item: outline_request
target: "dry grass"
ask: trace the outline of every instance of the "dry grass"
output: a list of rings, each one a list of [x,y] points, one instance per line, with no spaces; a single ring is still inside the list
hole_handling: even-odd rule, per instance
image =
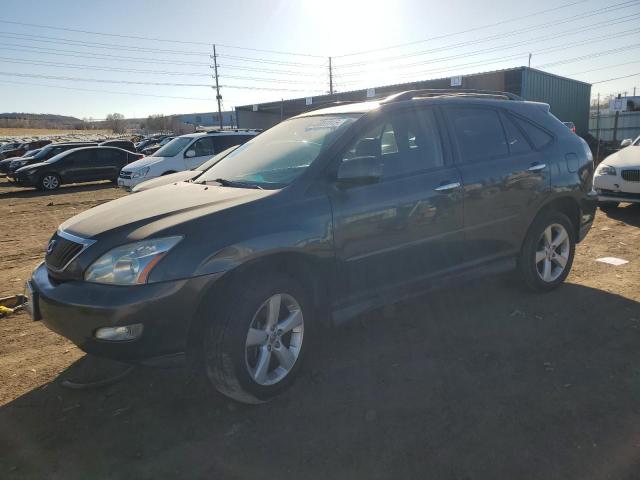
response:
[[[87,134],[108,134],[112,133],[109,129],[87,130],[76,130],[54,129],[23,128],[0,128],[0,137],[9,136],[19,136],[23,137],[32,136],[57,135]]]

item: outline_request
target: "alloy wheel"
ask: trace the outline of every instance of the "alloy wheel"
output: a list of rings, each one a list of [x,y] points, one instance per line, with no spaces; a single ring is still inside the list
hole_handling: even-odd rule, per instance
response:
[[[43,178],[42,183],[43,187],[48,190],[53,190],[59,187],[59,181],[57,177],[53,175],[48,175]]]
[[[564,271],[568,262],[570,254],[570,239],[565,227],[559,224],[551,224],[545,229],[540,237],[536,250],[535,257],[536,270],[540,278],[545,282],[552,282],[558,279]]]
[[[293,368],[300,353],[304,335],[304,319],[300,304],[290,294],[280,293],[272,296],[261,305],[254,315],[245,341],[245,363],[251,378],[258,384],[263,386],[276,384],[285,378]]]

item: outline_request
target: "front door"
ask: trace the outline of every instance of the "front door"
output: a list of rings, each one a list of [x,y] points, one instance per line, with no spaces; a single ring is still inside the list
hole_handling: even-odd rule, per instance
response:
[[[191,145],[187,151],[194,151],[194,157],[185,157],[185,163],[186,169],[193,169],[197,167],[214,156],[214,142],[212,137],[204,137],[197,140]]]
[[[519,250],[522,230],[527,228],[530,220],[529,209],[539,203],[541,197],[546,194],[550,182],[549,167],[545,164],[544,153],[536,148],[512,115],[502,110],[488,107],[470,105],[445,108],[457,153],[456,163],[461,173],[464,192],[464,224],[467,247],[466,251],[469,262],[510,254]]]
[[[438,122],[439,114],[433,109],[410,109],[388,114],[374,121],[359,134],[341,156],[341,162],[360,156],[380,156],[383,167],[381,180],[377,183],[340,190],[332,185],[330,193],[334,219],[334,240],[337,259],[336,294],[343,300],[351,300],[402,285],[456,265],[461,262],[463,239],[462,225],[463,207],[459,187],[461,180],[458,171],[450,162],[448,152],[444,148]]]

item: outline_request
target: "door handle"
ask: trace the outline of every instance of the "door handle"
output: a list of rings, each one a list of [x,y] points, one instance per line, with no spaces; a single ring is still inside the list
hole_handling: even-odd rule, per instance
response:
[[[536,163],[536,164],[531,165],[528,170],[533,172],[542,170],[546,168],[546,164],[543,163],[541,164]]]
[[[456,183],[452,183],[441,185],[435,188],[435,191],[440,192],[445,192],[453,190],[458,188],[462,185],[461,184],[460,182],[454,182]]]

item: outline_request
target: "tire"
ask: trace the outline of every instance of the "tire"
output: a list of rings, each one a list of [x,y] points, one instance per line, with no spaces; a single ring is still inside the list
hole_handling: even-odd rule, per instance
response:
[[[60,177],[56,174],[51,173],[47,173],[42,176],[39,183],[39,188],[44,191],[51,191],[56,190],[60,187],[61,183]]]
[[[538,215],[530,227],[523,244],[518,262],[519,272],[526,286],[530,289],[536,291],[549,291],[558,287],[566,278],[570,272],[575,253],[576,237],[575,229],[568,217],[561,212],[549,211]],[[549,247],[549,240],[551,236],[551,247]]]
[[[299,370],[312,333],[313,324],[311,303],[307,292],[299,283],[284,275],[266,274],[231,288],[230,295],[225,295],[226,300],[221,310],[219,304],[206,309],[212,317],[205,326],[203,352],[203,358],[206,375],[215,388],[226,396],[243,403],[254,404],[265,402],[280,394],[291,386]],[[280,334],[269,327],[276,315],[269,315],[270,311],[276,312],[277,307],[277,323],[285,331]],[[213,319],[215,311],[221,312]],[[287,330],[293,324],[295,328]]]
[[[618,208],[620,202],[616,202],[612,201],[611,202],[605,201],[601,201],[603,202],[598,202],[598,205],[601,210],[605,212],[609,212],[613,211]]]

